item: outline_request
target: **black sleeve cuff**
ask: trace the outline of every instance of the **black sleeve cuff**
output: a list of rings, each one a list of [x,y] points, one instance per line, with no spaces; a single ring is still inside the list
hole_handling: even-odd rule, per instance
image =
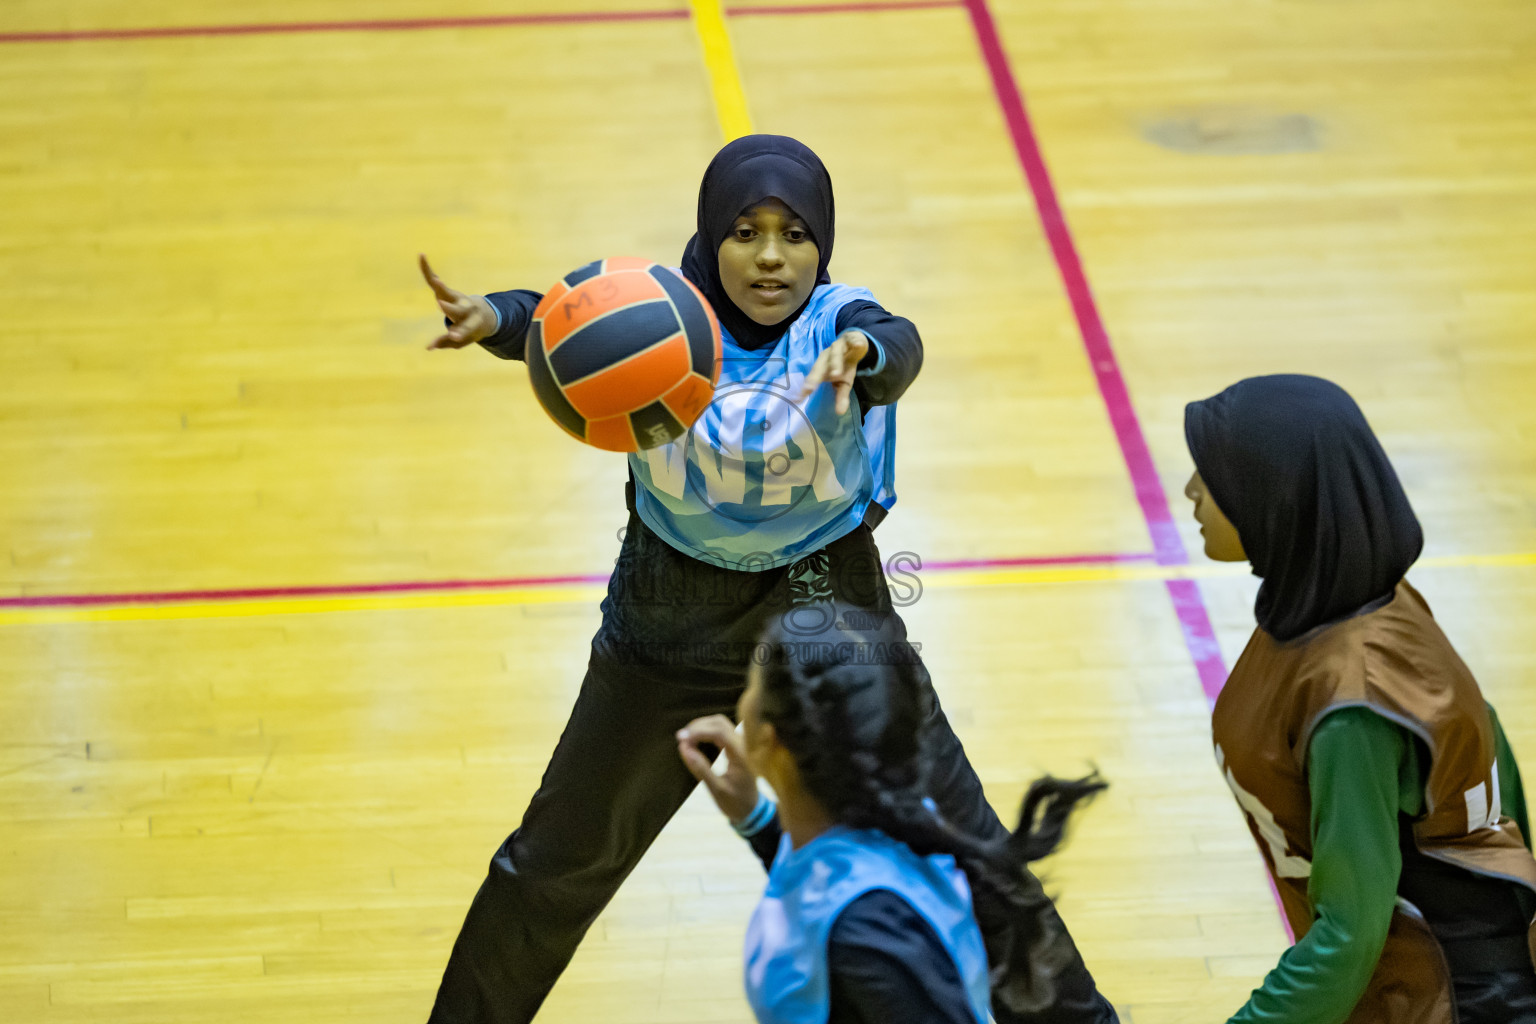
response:
[[[766,870],[770,869],[776,857],[783,832],[776,812],[766,825],[748,839],[750,846],[761,862]]]
[[[480,341],[480,345],[499,358],[520,361],[524,360],[527,331],[532,322],[533,312],[542,297],[538,292],[519,289],[510,291],[486,294],[485,298],[495,308],[500,318],[500,326],[494,334]]]
[[[919,333],[910,320],[891,314],[872,300],[850,302],[839,311],[835,325],[838,333],[857,328],[874,342],[859,363],[860,371],[872,371],[878,366],[878,372],[866,372],[855,381],[855,391],[863,408],[895,403],[916,378],[923,362],[923,347]],[[883,354],[885,364],[878,363]]]

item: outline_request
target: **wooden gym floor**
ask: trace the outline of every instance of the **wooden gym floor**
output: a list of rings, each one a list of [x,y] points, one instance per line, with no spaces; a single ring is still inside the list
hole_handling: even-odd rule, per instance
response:
[[[533,404],[521,369],[480,352],[426,353],[436,318],[413,261],[424,250],[449,282],[470,290],[544,286],[579,262],[625,253],[674,263],[690,231],[698,176],[727,131],[795,134],[823,154],[839,191],[836,278],[863,284],[922,328],[929,358],[900,415],[899,507],[879,533],[883,551],[920,556],[921,595],[904,614],[998,807],[1036,773],[1099,765],[1113,783],[1046,871],[1086,957],[1130,1024],[1218,1021],[1237,1007],[1286,944],[1257,855],[1210,758],[1206,702],[1250,630],[1254,580],[1203,561],[1183,498],[1182,405],[1252,373],[1302,370],[1335,378],[1358,396],[1405,479],[1429,538],[1416,580],[1503,714],[1517,752],[1536,757],[1536,256],[1536,27],[1524,2],[976,0],[759,7],[673,0],[414,0],[225,3],[20,0],[0,10],[0,496],[0,1019],[19,1022],[420,1021],[483,866],[535,787],[577,688],[622,513],[623,460],[570,443]],[[710,807],[694,799],[595,926],[540,1021],[744,1023],[738,946],[762,873]]]

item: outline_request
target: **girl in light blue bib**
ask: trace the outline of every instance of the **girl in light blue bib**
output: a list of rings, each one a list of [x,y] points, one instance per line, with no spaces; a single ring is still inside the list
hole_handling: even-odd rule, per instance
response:
[[[745,958],[746,995],[760,1024],[987,1024],[995,1000],[1024,1018],[1052,1002],[1053,974],[1061,965],[1052,954],[1049,904],[1022,866],[1055,848],[1072,807],[1104,787],[1097,779],[1037,781],[1027,793],[1018,830],[1001,841],[985,841],[954,829],[925,794],[930,759],[925,728],[930,695],[914,655],[897,635],[830,630],[811,639],[771,629],[737,708],[741,734],[722,716],[696,720],[679,733],[680,756],[770,868],[767,888],[747,931]],[[985,939],[972,904],[972,890],[987,893],[992,909]],[[701,744],[726,751],[730,766],[718,776]],[[757,793],[759,776],[779,795],[777,805]]]

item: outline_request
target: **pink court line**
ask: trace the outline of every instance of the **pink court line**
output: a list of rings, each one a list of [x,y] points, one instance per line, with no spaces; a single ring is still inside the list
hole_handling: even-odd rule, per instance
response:
[[[203,25],[0,33],[0,43],[33,43],[105,40],[346,32],[411,31],[456,28],[474,28],[668,20],[684,20],[690,16],[686,8],[515,14],[404,19]],[[870,3],[830,3],[824,4],[747,6],[727,8],[726,13],[732,16],[856,13],[958,7],[962,0],[882,0]]]
[[[988,569],[1018,567],[1039,568],[1054,566],[1093,565],[1110,565],[1136,563],[1156,563],[1156,555],[1149,553],[1114,553],[1100,554],[1027,557],[1019,558],[992,558],[926,561],[919,567],[913,567],[919,571],[934,571],[939,572],[974,569]]]
[[[986,0],[962,0],[971,21],[1026,180],[1033,195],[1041,222],[1076,319],[1089,362],[1102,396],[1160,565],[1186,565],[1188,560],[1109,337],[1101,317],[1008,58]],[[1198,584],[1191,580],[1167,580],[1166,585],[1188,649],[1207,697],[1214,702],[1228,675]]]
[[[1078,323],[1080,333],[1153,543],[1158,565],[1186,565],[1188,559],[1107,332],[1099,312],[1007,56],[986,0],[964,0],[1016,151],[1032,192],[1042,225]],[[1207,699],[1214,705],[1228,674],[1202,595],[1195,580],[1169,579],[1164,581],[1185,641]],[[1265,874],[1284,929],[1292,942],[1296,941],[1273,879]]]
[[[573,584],[605,584],[609,574],[581,575],[539,576],[459,580],[409,581],[360,584],[193,590],[99,594],[47,595],[0,598],[0,607],[79,607],[135,605],[165,605],[191,602],[281,599],[303,597],[327,597],[445,591],[510,589]]]
[[[600,585],[608,583],[608,573],[494,578],[273,587],[90,594],[25,596],[0,598],[0,608],[84,607],[147,605],[169,605],[192,602],[287,599],[305,597],[335,597],[380,594],[520,589],[564,585]],[[914,570],[939,572],[981,568],[1042,567],[1073,565],[1108,565],[1155,561],[1155,555],[1134,553],[1095,554],[952,560],[927,562]]]
[[[540,13],[406,19],[206,25],[0,33],[0,43],[55,42],[98,40],[284,34],[349,31],[412,31],[433,29],[499,27],[508,26],[683,19],[688,17],[687,9],[656,9],[554,13]]]
[[[1097,307],[998,31],[985,0],[958,0],[970,16],[996,94],[1080,330],[1083,342],[1153,543],[1158,565],[1185,565],[1188,561],[1119,366]],[[344,31],[374,31],[678,19],[689,16],[682,8],[339,22],[310,22],[0,34],[0,42],[23,42]],[[1166,583],[1188,648],[1207,696],[1213,700],[1226,679],[1226,669],[1196,582],[1170,579]],[[957,6],[954,0],[893,0],[868,4],[846,3],[733,7],[727,11],[733,16],[862,12]],[[443,584],[378,584],[376,590],[290,589],[246,596],[294,596],[300,593],[351,593],[463,587],[538,585],[450,580]],[[219,591],[178,598],[142,598],[192,600],[234,592]],[[96,600],[99,595],[79,595],[81,604]]]

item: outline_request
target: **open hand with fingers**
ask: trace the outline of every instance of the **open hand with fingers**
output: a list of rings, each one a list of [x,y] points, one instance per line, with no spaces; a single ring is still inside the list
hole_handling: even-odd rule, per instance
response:
[[[694,777],[704,783],[719,808],[733,824],[739,824],[751,814],[758,800],[757,778],[748,766],[742,743],[733,723],[723,715],[712,715],[693,720],[676,733],[680,756]],[[717,775],[713,766],[714,757],[701,748],[708,746],[724,754],[728,765],[723,773]]]
[[[455,349],[465,347],[489,337],[496,331],[497,316],[484,297],[460,292],[446,285],[431,268],[425,255],[421,254],[418,258],[422,275],[433,292],[440,309],[450,322],[448,328],[428,345],[428,349]]]
[[[869,341],[865,334],[858,330],[846,330],[832,344],[822,352],[806,378],[799,398],[802,402],[824,383],[831,385],[835,394],[835,413],[845,415],[850,407],[850,398],[859,363],[868,351]]]

